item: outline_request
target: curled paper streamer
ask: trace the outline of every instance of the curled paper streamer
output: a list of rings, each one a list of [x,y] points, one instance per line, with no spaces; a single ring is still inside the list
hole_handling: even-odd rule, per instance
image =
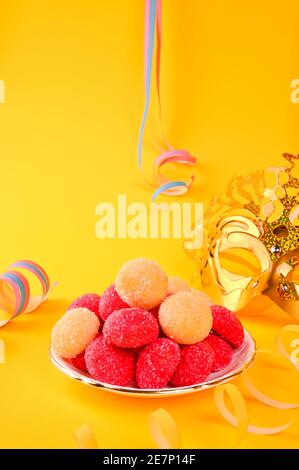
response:
[[[0,320],[0,327],[4,326],[14,318],[23,313],[28,313],[36,309],[40,304],[46,300],[55,284],[51,288],[48,276],[44,269],[41,266],[34,262],[26,260],[22,260],[14,263],[2,274],[0,276],[0,308],[2,309],[10,315],[8,319],[4,320]],[[41,295],[37,296],[32,296],[30,290],[30,285],[27,277],[17,269],[21,269],[30,273],[37,278],[41,287]]]
[[[94,434],[94,433],[89,425],[85,424],[76,429],[73,433],[74,438],[76,443],[76,447],[79,449],[97,449],[98,447],[96,438]]]
[[[291,403],[278,401],[273,399],[260,391],[254,386],[249,378],[248,372],[246,369],[243,373],[243,379],[244,383],[250,394],[256,398],[259,401],[271,407],[282,409],[294,409],[299,407],[299,403]],[[268,349],[258,349],[255,354],[264,354],[272,356],[277,356],[282,357],[278,352]],[[294,366],[289,362],[285,364],[291,373],[296,373]]]
[[[235,385],[231,384],[224,384],[216,387],[214,394],[215,403],[222,416],[232,425],[238,429],[239,435],[243,435],[243,428],[239,424],[244,422],[246,415],[244,411],[245,401],[241,393]],[[299,325],[287,325],[280,330],[276,338],[276,351],[269,349],[257,349],[256,354],[264,354],[281,358],[283,357],[287,359],[286,365],[291,374],[296,374],[299,370],[297,359],[298,347],[296,350],[289,354],[286,349],[283,342],[283,333],[299,333]],[[270,407],[283,410],[296,409],[299,407],[299,403],[292,403],[275,400],[262,392],[250,381],[248,369],[243,372],[243,381],[247,389],[252,396],[262,403]],[[293,419],[287,423],[276,427],[259,427],[248,424],[246,431],[255,434],[275,434],[285,430],[293,423]],[[227,393],[234,407],[235,416],[228,410],[224,402],[224,392]],[[291,346],[297,347],[297,339],[291,342]],[[296,356],[296,362],[294,359]]]
[[[223,384],[217,386],[214,391],[214,398],[217,409],[227,422],[228,422],[238,430],[238,442],[244,436],[245,432],[262,435],[269,435],[278,433],[288,428],[293,422],[293,420],[285,424],[274,427],[262,427],[248,424],[248,413],[245,401],[239,389],[234,384]],[[227,407],[224,400],[225,393],[227,394],[233,406],[235,414],[232,414]]]
[[[150,432],[155,442],[160,449],[177,449],[181,448],[181,439],[179,430],[177,425],[175,421],[169,413],[165,409],[161,408],[149,414],[149,426]]]
[[[244,400],[238,389],[232,384],[224,384],[217,386],[214,390],[214,397],[215,403],[218,409],[224,418],[238,430],[238,442],[242,439],[248,428],[248,417],[247,408]],[[224,395],[226,392],[230,399],[234,409],[235,416],[230,413],[226,406],[224,402]]]
[[[152,199],[153,201],[161,194],[176,196],[184,194],[188,191],[194,180],[194,175],[192,175],[189,181],[171,181],[160,173],[160,168],[167,163],[174,163],[188,165],[195,165],[196,159],[188,151],[175,149],[170,146],[163,133],[162,120],[160,88],[160,62],[161,56],[162,34],[161,12],[162,0],[146,0],[145,7],[145,39],[144,43],[145,49],[145,65],[144,69],[145,81],[145,102],[143,115],[140,128],[138,144],[138,164],[141,170],[143,169],[142,160],[142,150],[144,130],[149,109],[152,71],[155,40],[155,32],[156,34],[156,84],[159,112],[160,125],[162,137],[166,150],[154,160],[153,177],[153,183],[149,182],[152,186],[158,187],[153,194]]]

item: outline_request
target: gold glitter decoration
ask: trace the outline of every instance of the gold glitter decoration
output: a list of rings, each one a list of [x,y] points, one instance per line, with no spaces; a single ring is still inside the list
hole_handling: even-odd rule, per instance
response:
[[[291,174],[295,166],[294,160],[298,160],[299,155],[295,156],[287,153],[282,156],[290,163],[290,167],[283,170],[287,178],[287,182],[280,187],[283,189],[284,195],[276,200],[280,201],[283,207],[283,211],[280,217],[276,221],[269,223],[266,218],[263,224],[263,232],[260,238],[267,248],[270,254],[272,261],[276,261],[283,255],[299,246],[299,233],[298,228],[291,222],[290,217],[291,210],[295,207],[299,207],[299,194],[298,192],[291,197],[288,193],[289,188],[299,188],[299,180]]]
[[[289,300],[298,300],[298,298],[299,298],[293,283],[287,281],[286,277],[281,274],[280,276],[279,283],[277,287],[277,294],[284,299]]]
[[[225,305],[233,310],[243,308],[254,296],[263,295],[268,297],[299,320],[299,286],[292,279],[292,273],[299,262],[299,180],[294,174],[299,156],[286,153],[282,156],[287,162],[287,166],[275,166],[244,176],[237,176],[232,179],[222,195],[214,196],[204,214],[203,241],[201,248],[191,248],[190,240],[186,240],[186,249],[196,262],[200,287],[209,292],[215,300],[221,295]],[[250,254],[254,257],[254,262],[247,259]],[[229,263],[234,264],[234,270],[229,267]],[[251,267],[251,274],[246,273]],[[194,232],[201,227],[196,226]]]

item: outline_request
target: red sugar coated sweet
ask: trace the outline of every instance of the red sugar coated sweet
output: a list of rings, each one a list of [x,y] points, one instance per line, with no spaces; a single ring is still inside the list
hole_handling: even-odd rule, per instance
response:
[[[100,297],[98,294],[92,293],[88,293],[90,294],[85,294],[81,296],[74,300],[68,309],[69,310],[74,308],[81,307],[87,308],[91,311],[96,314],[99,319],[100,319],[99,314],[99,305]]]
[[[70,359],[71,364],[78,369],[85,372],[87,371],[85,360],[84,356],[85,352],[82,352],[74,358]]]
[[[113,385],[125,386],[134,379],[135,365],[134,352],[123,349],[119,349],[112,345],[107,343],[102,334],[92,341],[87,347],[85,353],[85,359],[87,370],[93,378],[102,382]]]
[[[110,314],[120,309],[129,307],[119,296],[116,291],[115,288],[114,284],[112,285],[106,289],[101,298],[99,304],[99,313],[101,317],[104,321],[106,321]]]
[[[233,351],[231,347],[225,340],[220,337],[216,335],[211,333],[204,341],[208,343],[213,349],[214,353],[214,362],[212,371],[216,372],[224,368],[232,361]]]
[[[166,387],[172,376],[180,360],[180,349],[177,343],[167,338],[160,338],[145,347],[139,356],[136,367],[136,380],[139,387],[143,389],[157,389]]]
[[[122,348],[137,348],[148,344],[157,339],[159,334],[159,327],[158,322],[151,313],[141,308],[125,308],[114,312],[109,316],[104,325],[103,330],[103,334],[106,340],[116,346]]]
[[[181,359],[172,377],[171,382],[175,387],[188,386],[198,384],[205,380],[212,370],[214,361],[214,353],[212,347],[204,340],[193,345],[181,346]]]
[[[213,320],[212,330],[216,333],[221,336],[230,343],[232,347],[237,348],[243,343],[244,337],[244,330],[242,325],[240,321],[233,312],[226,308],[222,306],[216,305],[212,305],[211,308]]]

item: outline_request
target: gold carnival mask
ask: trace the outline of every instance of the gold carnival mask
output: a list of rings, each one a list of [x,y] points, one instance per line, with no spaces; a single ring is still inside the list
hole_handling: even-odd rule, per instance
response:
[[[192,250],[190,242],[186,241],[186,249],[196,261],[201,288],[205,290],[217,301],[222,297],[224,305],[233,310],[238,310],[246,306],[249,301],[260,294],[268,301],[271,300],[299,321],[299,179],[294,176],[295,165],[299,155],[283,154],[289,166],[271,167],[244,177],[240,176],[232,179],[222,196],[215,196],[210,203],[204,215],[204,227],[195,227],[195,231],[203,230],[203,242],[200,248]]]

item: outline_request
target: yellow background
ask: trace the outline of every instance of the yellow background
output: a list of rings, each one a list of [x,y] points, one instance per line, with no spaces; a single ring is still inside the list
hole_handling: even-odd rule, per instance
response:
[[[48,358],[48,346],[51,327],[74,297],[87,291],[102,291],[113,279],[122,262],[141,255],[155,259],[169,272],[190,279],[194,266],[184,253],[179,240],[98,240],[95,235],[95,207],[100,201],[116,202],[118,193],[126,193],[129,201],[149,202],[151,192],[140,175],[136,162],[136,145],[143,104],[143,0],[71,0],[0,0],[0,78],[6,83],[6,103],[0,105],[1,270],[17,259],[27,258],[40,262],[59,285],[49,301],[33,314],[19,318],[0,331],[0,338],[6,343],[6,363],[0,366],[0,447],[73,447],[72,430],[84,423],[90,424],[95,432],[100,447],[154,447],[147,428],[147,412],[164,406],[178,422],[185,447],[232,447],[236,445],[236,433],[217,413],[210,390],[182,398],[152,400],[121,397],[96,390],[70,380],[52,366]],[[299,6],[296,0],[243,2],[235,1],[164,0],[163,8],[162,92],[166,131],[173,145],[188,149],[198,156],[197,182],[183,201],[207,201],[214,192],[222,188],[235,171],[244,173],[272,164],[280,164],[280,154],[285,151],[298,152],[298,128],[299,106],[290,102],[290,81],[299,77],[298,53],[299,47],[298,19]],[[276,331],[290,320],[274,310],[272,318],[243,320],[261,346],[273,346]],[[276,436],[269,437],[247,435],[242,442],[243,447],[298,447],[299,417],[288,430]],[[249,398],[251,421],[255,424],[271,425],[286,422],[286,413],[271,410]],[[156,128],[151,117],[145,141],[146,160],[151,161]],[[270,381],[271,370],[262,374]]]

